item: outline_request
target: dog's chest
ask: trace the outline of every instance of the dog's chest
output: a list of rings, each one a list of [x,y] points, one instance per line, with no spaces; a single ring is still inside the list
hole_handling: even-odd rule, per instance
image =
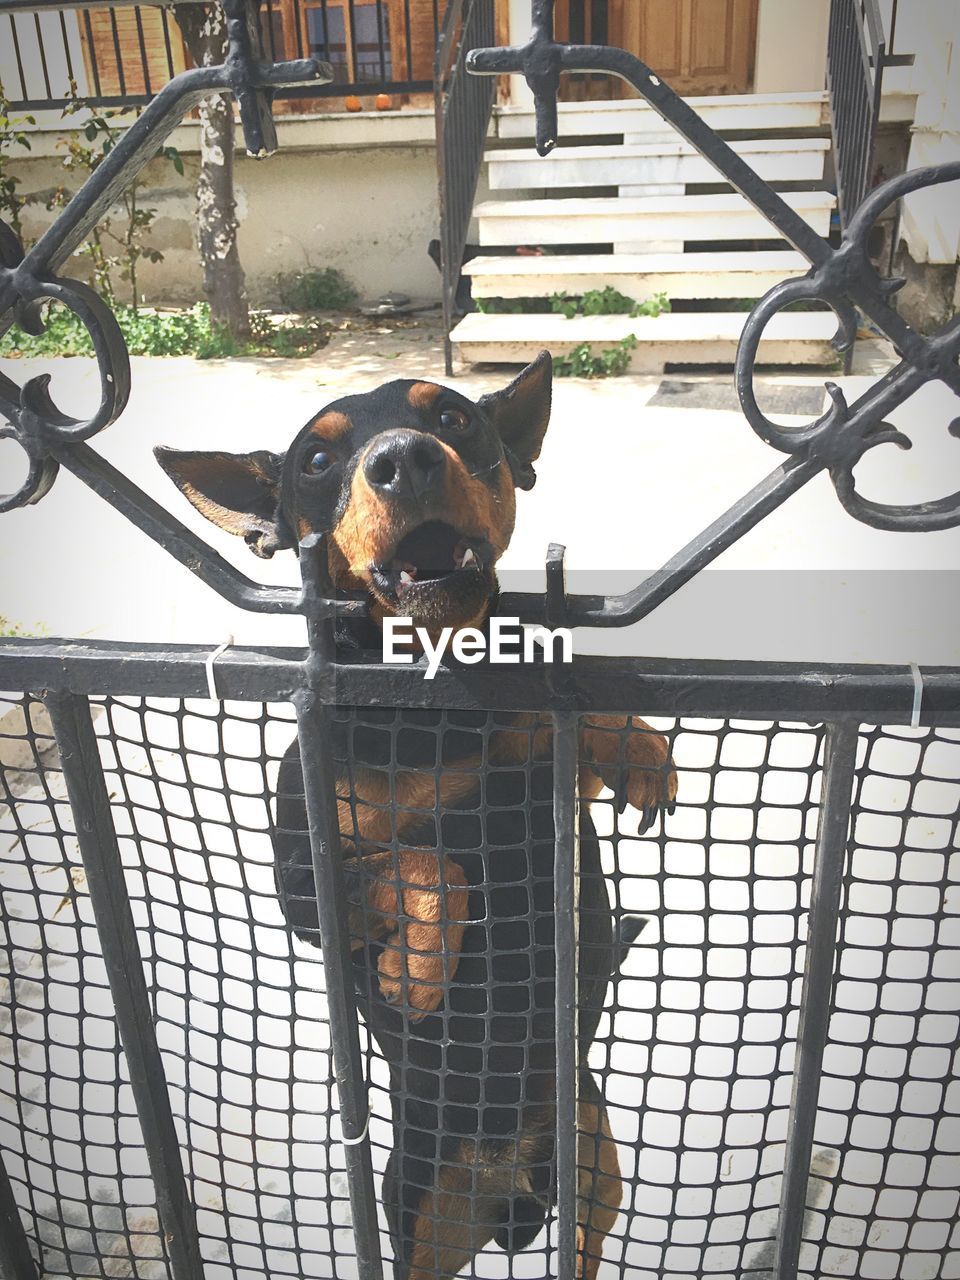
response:
[[[345,843],[362,851],[395,844],[442,849],[462,862],[470,880],[512,881],[538,872],[534,850],[546,841],[552,848],[552,768],[533,717],[483,712],[444,712],[415,709],[355,708],[338,711],[335,731],[341,835]],[[472,854],[481,855],[481,865],[473,866]]]

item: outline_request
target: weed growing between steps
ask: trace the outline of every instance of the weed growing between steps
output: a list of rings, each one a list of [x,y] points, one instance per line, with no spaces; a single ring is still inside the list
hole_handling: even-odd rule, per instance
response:
[[[480,314],[550,314],[552,309],[548,298],[521,297],[519,298],[478,298],[473,300],[476,311]]]
[[[619,315],[654,318],[673,309],[666,293],[661,292],[643,301],[638,301],[623,294],[611,286],[596,290],[588,290],[581,295],[554,294],[549,298],[477,299],[475,305],[480,314],[561,314],[570,320],[583,316]],[[622,375],[629,369],[631,352],[638,346],[635,334],[628,334],[614,345],[595,354],[589,343],[581,343],[566,355],[555,359],[554,370],[558,377],[579,377],[592,379]]]
[[[672,310],[671,302],[665,293],[661,292],[643,301],[636,301],[610,286],[600,290],[589,290],[581,295],[554,294],[547,298],[538,297],[504,298],[481,298],[473,300],[479,314],[563,314],[568,320],[581,316],[612,315],[626,315],[632,317],[655,317]]]
[[[579,377],[591,379],[623,375],[628,370],[630,362],[630,354],[638,345],[636,335],[630,334],[611,347],[603,350],[598,354],[594,355],[589,343],[582,343],[565,356],[559,357],[554,361],[554,374],[559,377]]]
[[[670,301],[665,293],[661,292],[643,301],[635,301],[610,286],[600,290],[589,290],[579,297],[555,294],[550,297],[551,311],[571,319],[580,316],[613,315],[627,315],[631,317],[655,317],[672,310]]]

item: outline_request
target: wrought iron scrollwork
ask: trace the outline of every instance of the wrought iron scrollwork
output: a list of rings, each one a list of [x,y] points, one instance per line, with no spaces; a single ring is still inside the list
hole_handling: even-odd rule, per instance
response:
[[[236,98],[247,151],[260,158],[276,150],[277,138],[271,112],[272,95],[279,88],[332,81],[330,64],[312,58],[274,64],[257,60],[256,6],[245,0],[224,0],[228,47],[224,65],[185,70],[159,92],[35,244],[26,253],[11,228],[0,222],[0,335],[14,324],[34,335],[43,331],[43,304],[53,302],[70,309],[90,334],[99,373],[100,397],[96,410],[86,418],[73,417],[54,401],[47,373],[31,378],[21,386],[0,374],[0,413],[9,425],[0,429],[0,438],[16,440],[27,456],[27,476],[16,492],[0,497],[0,513],[38,501],[49,491],[61,466],[65,466],[229,600],[249,609],[274,612],[304,612],[302,594],[292,589],[269,588],[253,583],[84,443],[121,416],[130,394],[130,361],[125,341],[113,311],[87,284],[57,275],[59,270],[192,108],[210,93],[227,92]]]
[[[881,278],[867,255],[868,236],[879,215],[893,202],[914,191],[960,179],[960,162],[922,169],[885,182],[865,200],[836,249],[812,229],[695,111],[640,59],[617,48],[560,44],[553,36],[553,0],[532,0],[532,35],[522,47],[473,50],[466,63],[473,74],[523,74],[534,95],[537,152],[545,156],[557,145],[560,117],[557,106],[558,79],[563,72],[597,72],[621,76],[743,196],[812,264],[807,276],[778,284],[761,299],[744,325],[734,373],[740,402],[749,425],[764,441],[790,458],[648,579],[626,595],[614,597],[565,596],[555,585],[550,608],[568,625],[621,626],[640,620],[819,472],[828,470],[843,508],[854,518],[875,528],[902,531],[928,531],[960,525],[960,493],[912,506],[886,505],[866,499],[857,490],[853,472],[866,451],[890,442],[909,449],[911,441],[886,421],[887,415],[927,382],[938,379],[960,395],[960,320],[956,317],[930,338],[916,333],[891,306],[891,298],[904,281]],[[856,337],[860,312],[892,342],[902,362],[851,406],[839,387],[827,382],[830,406],[818,420],[801,428],[776,426],[761,410],[753,383],[763,333],[775,313],[795,302],[821,302],[833,309],[839,325],[833,341],[838,352],[848,349]],[[544,611],[519,596],[509,596],[505,604],[530,620],[541,620]],[[951,436],[960,437],[959,418],[948,427]]]
[[[760,300],[744,326],[736,363],[736,383],[743,412],[754,431],[770,446],[828,469],[843,506],[854,517],[877,528],[903,530],[940,529],[960,524],[960,494],[910,507],[889,506],[864,499],[856,492],[853,470],[866,451],[886,442],[910,448],[910,440],[882,420],[926,381],[938,378],[960,395],[960,321],[956,317],[934,337],[919,336],[890,305],[890,298],[904,281],[881,278],[867,256],[868,235],[880,214],[893,202],[920,189],[960,179],[960,162],[922,169],[887,181],[866,198],[836,249],[821,237],[647,65],[621,49],[560,44],[553,39],[553,0],[533,0],[532,38],[521,48],[474,50],[468,58],[468,68],[476,74],[523,73],[534,95],[537,125],[536,142],[538,153],[546,156],[558,142],[559,118],[556,97],[561,72],[590,71],[619,75],[637,89],[652,107],[700,152],[813,266],[804,278],[779,283]],[[824,302],[837,316],[836,350],[845,351],[854,343],[861,312],[894,344],[902,363],[852,407],[834,384],[827,384],[831,405],[818,420],[803,428],[778,427],[763,414],[754,391],[754,377],[761,341],[771,319],[782,309],[797,302]],[[956,422],[948,429],[958,435]]]
[[[853,471],[865,452],[888,442],[909,450],[911,439],[885,421],[886,416],[926,382],[937,378],[960,395],[960,319],[955,318],[933,337],[919,335],[896,316],[896,325],[885,328],[879,319],[874,320],[895,343],[902,363],[851,407],[836,384],[826,383],[831,403],[821,418],[802,428],[776,426],[761,412],[754,389],[753,375],[762,334],[773,315],[792,303],[822,301],[838,315],[839,329],[835,344],[842,351],[854,340],[859,319],[851,298],[855,295],[863,311],[864,299],[872,295],[876,311],[887,311],[887,299],[903,285],[903,279],[881,279],[866,253],[869,235],[878,217],[892,202],[921,189],[960,178],[960,163],[915,171],[886,182],[869,195],[846,230],[841,245],[803,278],[778,284],[759,302],[746,323],[738,352],[736,374],[740,403],[754,431],[776,450],[819,460],[828,470],[843,508],[859,521],[884,530],[921,531],[947,528],[960,524],[960,492],[912,507],[877,503],[858,495]],[[951,435],[959,435],[957,419],[947,427]]]
[[[27,479],[17,492],[0,498],[0,512],[38,501],[50,489],[59,468],[48,447],[54,439],[66,445],[88,439],[117,418],[127,404],[130,390],[130,370],[128,350],[115,315],[93,289],[78,280],[56,278],[42,279],[22,270],[23,249],[11,229],[0,223],[0,261],[4,270],[13,274],[17,291],[12,320],[27,332],[37,334],[43,331],[42,303],[55,302],[69,309],[81,322],[91,337],[99,373],[100,397],[96,410],[85,419],[73,417],[56,405],[50,390],[50,374],[42,374],[29,379],[21,388],[4,375],[0,375],[0,411],[11,425],[0,430],[0,437],[17,440],[29,460]]]

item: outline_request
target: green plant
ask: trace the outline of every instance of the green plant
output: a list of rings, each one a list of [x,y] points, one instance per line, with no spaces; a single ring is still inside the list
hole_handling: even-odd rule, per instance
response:
[[[578,315],[590,316],[599,315],[627,315],[633,318],[643,316],[655,317],[672,309],[667,294],[661,292],[646,300],[639,302],[624,295],[610,285],[601,290],[589,290],[579,296],[570,296],[563,294],[553,294],[550,300],[552,311],[571,319]]]
[[[22,624],[13,622],[0,614],[0,638],[17,638],[38,637],[47,634],[47,627],[40,623],[35,623],[32,629],[26,629]]]
[[[477,312],[481,314],[528,314],[545,313],[549,309],[546,300],[539,298],[520,297],[522,298],[484,298],[474,299],[474,304]]]
[[[638,345],[636,335],[629,334],[610,348],[603,349],[599,354],[594,355],[589,343],[583,343],[574,348],[568,355],[559,358],[554,365],[554,372],[559,377],[572,377],[595,378],[620,376],[628,370],[630,362],[630,354]]]
[[[295,325],[275,325],[268,315],[251,313],[251,339],[238,342],[225,327],[212,322],[209,306],[204,302],[187,311],[163,313],[122,306],[115,308],[115,314],[131,355],[169,356],[192,355],[202,360],[235,356],[306,356],[327,344],[330,328],[318,319]],[[87,330],[73,313],[58,305],[50,305],[46,312],[44,332],[34,338],[12,328],[0,338],[0,356],[93,355],[93,345]]]
[[[31,151],[31,145],[24,126],[37,123],[32,115],[14,116],[10,115],[10,104],[5,95],[2,82],[0,82],[0,214],[22,243],[23,238],[21,213],[27,201],[18,194],[20,179],[13,174],[9,167],[11,150],[15,148]]]
[[[312,270],[296,274],[278,276],[279,295],[284,306],[293,311],[304,312],[319,310],[347,310],[354,306],[357,299],[357,289],[338,269],[329,267],[321,270]]]
[[[141,204],[142,177],[138,179],[119,196],[119,207],[124,216],[119,220],[112,211],[104,217],[78,251],[88,257],[97,290],[112,307],[116,306],[115,273],[129,284],[133,310],[137,309],[139,301],[138,268],[142,260],[158,263],[163,260],[163,253],[148,243],[156,210]],[[94,172],[115,147],[124,133],[111,122],[121,112],[108,110],[101,113],[92,111],[85,123],[60,139],[57,145],[64,150],[63,168],[78,176],[81,183]],[[78,94],[75,83],[71,81],[69,102],[62,112],[64,119],[90,109]],[[183,159],[174,147],[159,148],[155,157],[169,161],[178,174],[184,175]],[[52,211],[62,208],[71,198],[71,192],[61,185],[48,197],[47,208]]]

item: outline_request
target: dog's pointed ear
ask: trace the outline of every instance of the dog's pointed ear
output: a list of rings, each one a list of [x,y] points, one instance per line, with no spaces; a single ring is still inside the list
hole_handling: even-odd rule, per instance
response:
[[[158,463],[185,496],[204,516],[223,530],[244,538],[253,553],[268,559],[277,551],[293,544],[281,533],[279,511],[279,489],[284,457],[267,451],[238,455],[221,452],[182,451],[158,446],[154,451]]]
[[[533,464],[538,458],[550,418],[553,368],[551,354],[544,349],[506,388],[482,397],[478,402],[501,436],[516,486],[524,490],[532,489],[536,479]]]

